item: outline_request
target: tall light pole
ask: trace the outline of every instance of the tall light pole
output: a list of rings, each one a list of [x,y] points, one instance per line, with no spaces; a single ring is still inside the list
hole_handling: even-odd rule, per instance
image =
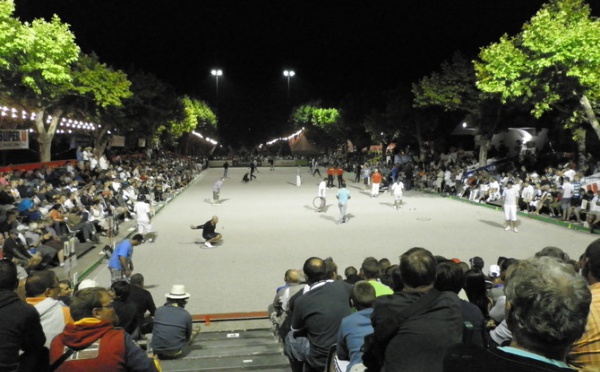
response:
[[[287,92],[288,100],[289,102],[290,94],[290,78],[294,76],[295,76],[295,72],[292,70],[285,70],[284,69],[283,74],[287,79]]]
[[[211,76],[212,74],[215,78],[216,82],[216,97],[218,101],[219,93],[219,77],[223,75],[223,71],[220,69],[212,69],[211,72]]]

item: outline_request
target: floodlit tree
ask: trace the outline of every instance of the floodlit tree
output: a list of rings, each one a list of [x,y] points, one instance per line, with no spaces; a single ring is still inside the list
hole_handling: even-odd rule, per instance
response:
[[[480,61],[476,61],[477,86],[483,91],[499,95],[503,102],[521,101],[532,106],[531,112],[536,118],[554,109],[569,113],[570,119],[565,127],[573,129],[574,139],[580,138],[584,132],[580,128],[580,124],[587,122],[600,139],[600,125],[593,108],[600,100],[600,19],[591,17],[589,6],[582,0],[552,0],[540,9],[516,36],[503,35],[499,41],[481,50],[479,55]]]
[[[303,127],[307,129],[310,134],[310,137],[318,147],[323,148],[327,150],[342,144],[346,139],[345,135],[342,139],[343,132],[340,128],[341,116],[339,110],[334,108],[321,108],[319,102],[302,105],[298,107],[292,112],[291,119],[292,123],[298,128]]]
[[[121,99],[130,95],[128,82],[125,75],[120,72],[116,72],[99,62],[95,56],[82,55],[68,24],[64,24],[56,15],[49,21],[37,19],[30,23],[21,23],[12,17],[14,10],[13,1],[1,1],[0,6],[0,30],[6,31],[10,38],[6,45],[0,46],[0,82],[4,93],[13,101],[35,114],[33,126],[37,134],[41,162],[51,161],[51,149],[52,141],[61,119],[67,114],[93,108],[93,112],[87,112],[85,116],[96,117],[95,109],[108,107],[120,104]]]
[[[218,121],[217,117],[206,102],[192,98],[188,96],[184,96],[179,99],[182,110],[182,115],[179,115],[178,118],[169,121],[168,125],[159,127],[158,135],[165,130],[173,139],[178,139],[195,130],[199,130],[205,136],[214,136],[216,132]],[[185,152],[187,152],[190,138],[186,138],[185,145],[186,147]]]
[[[441,72],[434,72],[423,78],[417,83],[413,84],[414,106],[422,108],[430,106],[438,106],[447,111],[461,111],[466,113],[470,122],[476,126],[479,145],[479,164],[484,167],[487,163],[487,154],[491,143],[491,139],[500,122],[501,112],[501,102],[491,94],[487,94],[479,90],[476,85],[474,65],[458,54],[455,54],[451,62],[443,62],[441,66]]]

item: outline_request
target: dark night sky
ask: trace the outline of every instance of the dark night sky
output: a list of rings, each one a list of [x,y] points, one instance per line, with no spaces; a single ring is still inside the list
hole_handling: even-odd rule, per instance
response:
[[[215,82],[209,71],[214,67],[221,67],[225,74],[219,81],[219,115],[232,126],[258,131],[257,136],[270,134],[267,128],[285,120],[289,110],[286,94],[286,79],[281,75],[284,68],[293,68],[297,74],[291,81],[291,105],[318,98],[333,105],[350,92],[390,90],[399,86],[408,86],[436,68],[457,49],[472,55],[481,47],[498,40],[503,33],[515,34],[544,2],[539,0],[382,0],[374,1],[196,0],[16,0],[17,16],[25,20],[57,13],[64,22],[71,24],[78,43],[85,52],[95,51],[102,61],[122,70],[132,67],[152,73],[175,86],[179,94],[189,94],[215,104]],[[591,0],[592,12],[600,15],[600,0]]]

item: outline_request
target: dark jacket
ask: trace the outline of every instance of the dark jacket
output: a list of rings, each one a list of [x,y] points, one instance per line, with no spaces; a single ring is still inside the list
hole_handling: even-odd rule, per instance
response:
[[[0,290],[0,371],[42,371],[48,367],[48,354],[47,350],[44,346],[46,339],[40,321],[40,315],[34,307],[22,301],[14,291]],[[19,357],[19,350],[24,350],[23,354]],[[35,365],[36,361],[42,364]]]

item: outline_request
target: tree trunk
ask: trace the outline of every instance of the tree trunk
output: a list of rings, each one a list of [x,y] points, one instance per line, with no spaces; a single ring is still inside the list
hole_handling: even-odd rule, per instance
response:
[[[48,127],[46,129],[45,123],[47,119],[47,114],[46,109],[42,108],[35,111],[35,115],[34,127],[38,134],[37,140],[39,145],[39,156],[40,162],[47,162],[51,161],[51,155],[52,141],[57,128],[58,124],[64,110],[58,109],[53,110],[51,114],[52,118]]]
[[[482,167],[487,166],[488,152],[491,141],[488,138],[484,136],[480,136],[479,145],[480,143],[479,158],[479,166]]]
[[[573,131],[574,132],[577,143],[578,153],[577,161],[579,165],[581,165],[585,164],[586,154],[587,153],[586,146],[586,137],[587,131],[583,128],[578,128]]]
[[[580,100],[580,104],[581,104],[584,110],[587,117],[589,123],[595,132],[598,138],[600,139],[600,124],[593,110],[593,108],[587,96],[583,95]]]
[[[93,150],[93,154],[96,156],[100,157],[104,152],[110,140],[110,138],[108,135],[109,129],[110,131],[110,126],[106,125],[104,125],[96,137],[95,145]]]

